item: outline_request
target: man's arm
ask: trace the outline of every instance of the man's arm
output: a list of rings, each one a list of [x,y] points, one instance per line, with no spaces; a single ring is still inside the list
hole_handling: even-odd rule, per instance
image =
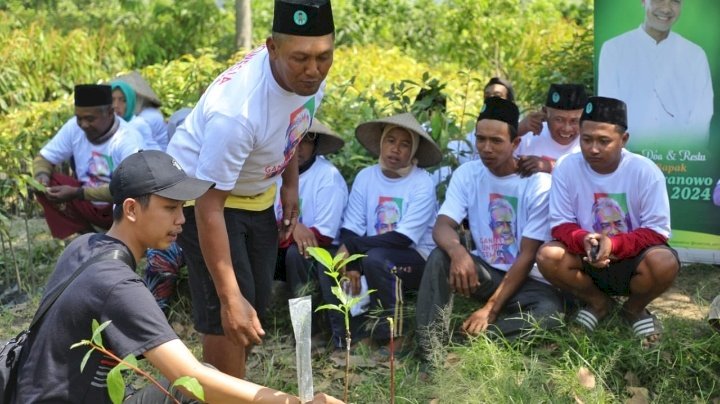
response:
[[[283,212],[282,228],[281,239],[287,239],[293,233],[299,214],[299,170],[297,152],[291,159],[282,174],[281,197]]]
[[[522,237],[521,241],[519,253],[515,261],[509,269],[498,287],[483,307],[470,315],[463,324],[463,328],[467,333],[475,335],[485,331],[489,324],[493,323],[496,319],[498,314],[502,309],[510,297],[516,293],[527,279],[535,261],[535,256],[542,242],[542,241]]]
[[[440,214],[437,218],[433,231],[433,237],[437,245],[449,256],[451,261],[449,277],[448,281],[454,292],[459,293],[467,297],[471,295],[480,286],[474,261],[465,247],[460,241],[457,231],[459,224],[446,215]]]
[[[203,257],[213,280],[221,305],[221,319],[224,332],[229,339],[236,344],[245,346],[260,343],[264,333],[255,310],[241,294],[232,265],[228,235],[224,215],[224,205],[230,191],[223,191],[215,189],[211,189],[196,200],[195,208],[198,236]]]
[[[206,402],[219,403],[301,403],[297,397],[244,380],[238,379],[206,366],[202,365],[179,339],[173,339],[144,353],[145,358],[163,374],[169,381],[173,382],[184,375],[196,378],[203,388]],[[318,393],[312,403],[338,403],[341,401]]]

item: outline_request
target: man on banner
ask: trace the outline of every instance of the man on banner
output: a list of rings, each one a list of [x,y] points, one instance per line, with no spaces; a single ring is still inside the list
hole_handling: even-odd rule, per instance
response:
[[[683,0],[641,0],[646,17],[640,27],[620,35],[605,42],[600,52],[598,71],[598,95],[623,100],[628,104],[628,131],[633,134],[633,145],[639,139],[645,139],[650,136],[681,135],[686,139],[694,139],[707,142],[710,123],[714,110],[712,81],[707,57],[704,49],[670,30],[680,16],[683,4]]]

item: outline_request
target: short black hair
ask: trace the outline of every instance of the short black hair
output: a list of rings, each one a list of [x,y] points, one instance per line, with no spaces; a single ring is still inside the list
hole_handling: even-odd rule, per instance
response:
[[[613,124],[615,131],[621,135],[622,135],[627,132],[627,127],[617,124]],[[584,121],[592,120],[582,116],[581,117],[579,123],[581,127]]]
[[[123,215],[123,204],[115,204],[113,211],[113,221],[118,222],[122,221]],[[134,198],[143,209],[148,208],[152,194],[145,194]]]

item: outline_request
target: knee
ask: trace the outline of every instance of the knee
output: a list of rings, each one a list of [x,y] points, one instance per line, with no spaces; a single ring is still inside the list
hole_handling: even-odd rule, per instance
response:
[[[362,258],[361,262],[363,273],[369,277],[373,277],[383,273],[390,273],[389,269],[394,265],[389,261],[387,256],[377,249],[372,249],[366,252],[366,256]]]
[[[647,252],[637,269],[637,275],[643,275],[657,283],[671,283],[676,277],[680,269],[680,265],[676,257],[669,249],[663,248],[657,248]]]
[[[441,249],[442,248],[436,247],[431,253],[428,257],[425,264],[424,273],[431,274],[436,274],[433,276],[442,276],[447,277],[449,272],[450,263],[450,259],[446,252]]]
[[[549,278],[556,274],[563,267],[562,263],[565,258],[567,251],[565,246],[561,243],[555,241],[551,241],[544,244],[539,248],[536,254],[536,260],[539,270],[545,278]]]

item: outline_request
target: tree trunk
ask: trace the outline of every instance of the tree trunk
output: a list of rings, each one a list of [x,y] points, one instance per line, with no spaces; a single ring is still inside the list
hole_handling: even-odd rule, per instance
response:
[[[235,4],[236,18],[236,32],[235,43],[237,49],[250,49],[252,46],[252,21],[250,0],[236,0]]]

